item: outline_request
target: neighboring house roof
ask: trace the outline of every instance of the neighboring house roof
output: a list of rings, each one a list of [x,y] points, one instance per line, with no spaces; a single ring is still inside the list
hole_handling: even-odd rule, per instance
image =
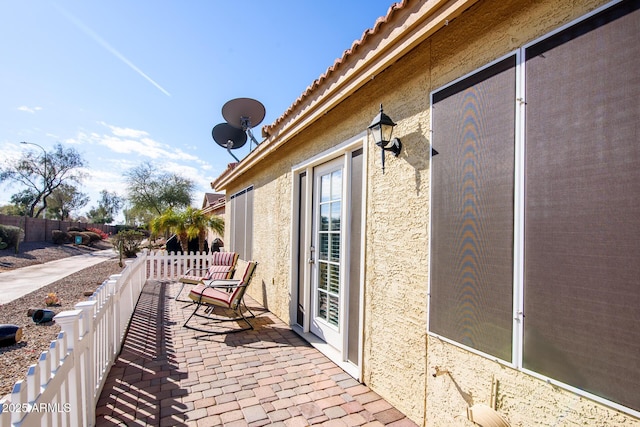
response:
[[[225,195],[226,194],[220,193],[205,193],[202,207],[203,209],[216,203],[220,198],[224,199]]]
[[[225,207],[225,194],[219,193],[205,193],[203,202],[202,209],[205,213],[214,213],[221,208]]]
[[[356,40],[332,66],[309,86],[302,94],[273,124],[264,126],[262,130],[263,142],[240,162],[229,167],[211,184],[212,188],[222,190],[232,181],[285,143],[387,68],[438,30],[445,26],[479,0],[430,0],[424,1],[404,0],[390,6],[386,15],[377,20],[373,28],[366,30],[360,40]]]

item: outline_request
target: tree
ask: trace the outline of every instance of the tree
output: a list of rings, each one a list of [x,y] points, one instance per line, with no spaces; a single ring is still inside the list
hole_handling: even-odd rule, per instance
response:
[[[47,212],[49,213],[51,218],[62,220],[69,219],[72,212],[85,206],[89,201],[89,197],[85,194],[79,191],[75,186],[67,184],[63,184],[53,191],[48,200]]]
[[[38,217],[47,207],[47,198],[64,183],[80,183],[84,177],[81,168],[85,165],[85,161],[79,153],[73,148],[66,149],[59,143],[49,153],[44,150],[42,154],[31,151],[26,151],[18,159],[5,161],[4,165],[0,168],[0,182],[11,181],[25,187],[11,197],[27,204],[26,214],[31,217]]]
[[[169,207],[162,215],[153,219],[150,223],[151,232],[155,234],[166,231],[174,232],[177,236],[183,250],[187,252],[189,240],[198,237],[199,243],[199,252],[204,251],[204,243],[208,229],[211,228],[220,234],[224,234],[224,220],[218,216],[209,216],[203,213],[203,211],[190,206],[182,211],[175,211]]]
[[[125,221],[125,224],[133,227],[137,227],[145,225],[148,225],[151,220],[158,215],[146,210],[141,210],[138,208],[132,207],[128,202],[126,206],[123,210],[123,213]]]
[[[25,209],[21,209],[21,207],[14,204],[8,204],[10,205],[6,205],[0,206],[0,214],[15,216],[24,216]]]
[[[101,190],[101,198],[98,202],[98,207],[92,207],[88,213],[90,222],[98,224],[106,224],[114,221],[114,217],[125,201],[114,192],[109,192],[106,190]]]
[[[192,198],[192,194],[195,188],[195,183],[191,180],[174,173],[163,173],[157,172],[151,163],[145,162],[125,174],[128,188],[128,199],[131,205],[131,211],[140,214],[146,212],[150,212],[154,215],[161,215],[168,209],[177,209],[186,207],[190,205]]]
[[[34,200],[36,200],[37,196],[33,189],[28,188],[12,195],[10,200],[13,205],[18,213],[18,216],[25,216],[29,208]]]

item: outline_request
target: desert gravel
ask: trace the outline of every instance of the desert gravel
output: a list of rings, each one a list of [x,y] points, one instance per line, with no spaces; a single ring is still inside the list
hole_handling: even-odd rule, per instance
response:
[[[72,309],[75,304],[88,299],[84,292],[95,291],[98,286],[111,275],[123,271],[116,257],[80,271],[48,285],[23,297],[0,306],[0,324],[8,323],[23,326],[23,336],[21,341],[11,346],[0,347],[0,399],[11,391],[16,381],[26,378],[26,372],[29,365],[36,363],[42,351],[47,350],[60,331],[60,327],[53,322],[37,325],[26,315],[29,308],[45,308],[44,299],[48,293],[55,292],[60,301],[60,305],[48,308],[57,313]],[[55,245],[47,243],[25,243],[20,246],[20,253],[16,257],[12,250],[0,250],[0,293],[2,285],[2,271],[14,269],[111,247],[105,241],[93,248],[79,247],[71,245]]]

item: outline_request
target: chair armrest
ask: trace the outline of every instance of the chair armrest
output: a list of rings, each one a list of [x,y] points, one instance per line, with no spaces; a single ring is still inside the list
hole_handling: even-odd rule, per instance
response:
[[[208,288],[234,289],[243,285],[241,281],[236,279],[217,279],[213,280],[203,280],[203,284]]]
[[[188,275],[191,271],[206,271],[209,269],[207,268],[191,268],[187,270],[186,270],[184,274],[184,275]]]

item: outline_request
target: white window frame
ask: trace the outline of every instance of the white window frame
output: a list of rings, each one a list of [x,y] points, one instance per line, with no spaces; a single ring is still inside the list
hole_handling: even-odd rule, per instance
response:
[[[512,361],[511,363],[430,331],[429,316],[427,314],[427,334],[448,343],[485,358],[495,361],[501,365],[510,367],[548,383],[630,415],[640,418],[640,412],[630,408],[549,377],[523,367],[524,327],[523,323],[524,299],[524,235],[525,143],[525,115],[526,101],[525,97],[526,61],[525,53],[526,49],[543,41],[589,18],[622,2],[624,0],[614,0],[552,31],[495,60],[435,90],[430,93],[430,120],[431,138],[433,142],[433,96],[442,90],[478,73],[515,54],[516,58],[516,107],[515,130],[514,189],[514,254],[513,277],[513,316]],[[431,272],[428,284],[427,303],[429,311],[431,288]],[[433,226],[429,217],[429,230]]]

